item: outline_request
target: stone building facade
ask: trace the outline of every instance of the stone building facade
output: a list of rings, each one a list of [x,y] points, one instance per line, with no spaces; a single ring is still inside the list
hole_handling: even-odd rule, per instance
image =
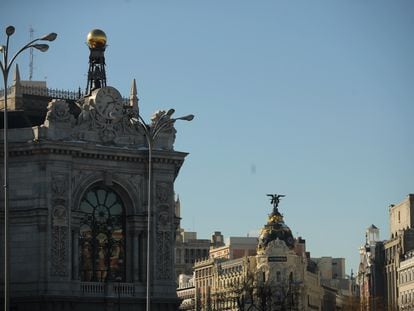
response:
[[[398,303],[400,310],[414,310],[414,251],[410,251],[405,255],[403,260],[400,263],[398,270],[398,275],[399,279],[398,286],[399,299]]]
[[[178,282],[177,295],[181,302],[179,309],[180,310],[194,310],[195,308],[195,296],[194,276],[190,276],[182,274],[179,277]]]
[[[148,184],[149,151],[143,130],[136,124],[139,114],[136,87],[133,82],[130,100],[123,99],[115,88],[108,86],[96,87],[84,96],[72,98],[74,94],[62,94],[61,99],[52,99],[47,87],[30,86],[29,92],[16,71],[13,86],[8,90],[10,115],[9,130],[9,195],[11,304],[15,311],[58,310],[144,310],[146,301],[147,267],[147,227],[149,215],[152,229],[150,235],[150,290],[152,310],[176,310],[179,303],[176,293],[176,280],[174,260],[175,235],[180,220],[175,213],[174,182],[187,154],[173,149],[176,132],[172,123],[161,132],[153,147],[152,158],[152,183]],[[147,126],[150,131],[160,119],[171,118],[167,111],[158,111]],[[151,186],[152,213],[147,214],[148,192]]]
[[[360,306],[360,310],[383,310],[387,308],[387,298],[385,284],[385,279],[384,242],[379,240],[379,230],[375,225],[371,225],[366,231],[366,244],[360,247],[360,262],[356,281],[359,288]]]
[[[259,238],[233,238],[234,243],[210,249],[210,258],[195,261],[194,274],[186,277],[181,276],[192,282],[184,282],[177,291],[184,300],[180,310],[310,310],[356,310],[358,303],[351,288],[352,280],[345,278],[345,260],[341,258],[326,257],[311,259],[310,253],[306,251],[306,242],[302,237],[294,238],[289,227],[285,224],[283,215],[278,211],[275,196],[272,200],[274,207],[260,233]],[[252,247],[253,241],[257,247]],[[254,251],[256,255],[249,255]]]
[[[414,194],[409,194],[403,201],[395,205],[391,205],[389,209],[390,231],[390,239],[384,242],[385,260],[385,279],[387,295],[387,302],[389,310],[397,310],[400,299],[398,289],[399,282],[398,275],[399,268],[406,255],[407,254],[414,249]]]
[[[322,310],[322,304],[324,292],[321,286],[319,274],[309,266],[310,261],[306,254],[304,240],[295,240],[288,226],[283,222],[283,217],[276,208],[269,216],[267,223],[263,228],[260,236],[256,242],[256,255],[248,256],[250,240],[242,248],[247,255],[232,259],[227,256],[218,256],[196,262],[194,266],[195,302],[194,310],[224,310],[263,309],[264,305],[267,310],[281,310],[285,307],[289,310]]]
[[[240,258],[248,256],[256,256],[256,251],[258,240],[256,237],[228,237],[228,244],[218,247],[213,247],[210,249],[209,256],[213,258],[217,258],[234,259]]]
[[[197,232],[187,232],[181,228],[177,233],[176,239],[175,256],[175,261],[176,277],[182,274],[186,275],[190,275],[193,271],[193,267],[194,263],[198,260],[204,259],[208,257],[210,246],[210,240],[206,239],[198,239],[196,233]]]

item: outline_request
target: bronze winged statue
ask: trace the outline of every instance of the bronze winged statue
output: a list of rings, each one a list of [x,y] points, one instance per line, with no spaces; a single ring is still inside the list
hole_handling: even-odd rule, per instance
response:
[[[271,197],[271,203],[273,206],[273,213],[277,214],[278,210],[277,208],[280,202],[280,199],[283,197],[285,197],[285,195],[273,194],[267,194],[267,196]]]

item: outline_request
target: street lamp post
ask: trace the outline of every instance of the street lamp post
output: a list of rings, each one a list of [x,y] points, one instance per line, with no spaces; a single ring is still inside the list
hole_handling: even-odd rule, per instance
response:
[[[161,111],[158,118],[151,126],[147,124],[139,114],[137,120],[136,118],[137,123],[144,132],[148,147],[148,169],[147,212],[147,251],[146,274],[146,311],[150,311],[150,280],[151,276],[150,261],[151,239],[151,212],[152,180],[152,153],[154,145],[160,133],[167,128],[172,126],[177,120],[191,121],[195,117],[192,114],[176,118],[170,118],[175,111],[173,108],[167,111]]]
[[[40,44],[35,42],[42,41],[53,41],[57,38],[57,33],[50,33],[44,36],[31,41],[25,45],[12,56],[9,61],[9,40],[16,30],[13,26],[8,26],[5,31],[7,37],[6,41],[6,45],[0,45],[0,51],[3,55],[3,61],[0,60],[0,68],[3,74],[4,86],[4,108],[3,113],[4,121],[3,136],[4,134],[3,147],[4,166],[3,168],[4,186],[3,184],[4,192],[4,310],[9,311],[10,305],[10,300],[9,293],[10,295],[9,281],[10,277],[9,272],[9,223],[8,186],[8,135],[7,100],[8,92],[7,88],[9,71],[17,56],[26,49],[33,48],[37,49],[43,52],[47,51],[49,47],[47,44]]]

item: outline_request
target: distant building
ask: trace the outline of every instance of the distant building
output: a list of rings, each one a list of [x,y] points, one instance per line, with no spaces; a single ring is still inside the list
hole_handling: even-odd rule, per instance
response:
[[[400,266],[398,269],[398,276],[399,280],[398,285],[398,294],[399,292],[398,304],[401,310],[414,310],[414,251],[410,251],[405,254],[404,259],[400,262]]]
[[[198,260],[194,263],[193,285],[185,287],[179,284],[178,296],[184,298],[180,310],[194,310],[198,311],[221,310],[237,311],[244,310],[354,310],[357,305],[357,300],[353,295],[353,280],[345,276],[345,259],[341,258],[323,257],[310,260],[310,254],[306,250],[306,241],[300,237],[295,240],[290,229],[286,224],[276,205],[268,218],[267,222],[261,230],[259,238],[241,237],[230,237],[227,244],[219,247],[211,246],[209,258]],[[212,241],[223,241],[222,234],[217,232],[212,236]],[[183,293],[194,293],[194,297],[184,295]]]
[[[211,238],[211,248],[217,248],[221,247],[225,245],[224,238],[220,231],[215,231]]]
[[[387,308],[387,301],[385,285],[384,256],[384,242],[379,240],[379,230],[375,225],[371,225],[366,231],[366,244],[360,247],[360,262],[356,281],[359,287],[360,305],[360,310],[383,310]]]
[[[335,258],[326,256],[324,257],[314,258],[310,259],[316,264],[320,277],[320,281],[324,291],[324,306],[323,310],[329,310],[328,303],[334,302],[333,306],[337,308],[341,306],[346,307],[357,306],[357,300],[355,297],[356,293],[354,289],[355,287],[355,280],[351,277],[345,275],[345,258]]]
[[[252,256],[256,255],[256,251],[258,242],[258,237],[229,237],[228,242],[226,245],[219,247],[211,247],[209,254],[211,258],[215,258],[234,259],[241,258],[247,256]]]
[[[178,279],[178,283],[177,294],[178,298],[181,300],[181,304],[179,310],[194,310],[195,308],[195,292],[194,277],[193,275],[189,275],[181,274]]]
[[[208,258],[211,244],[210,240],[206,239],[197,239],[197,232],[189,232],[179,227],[176,234],[175,257],[175,274],[177,278],[182,274],[189,275],[193,275],[193,266],[196,261],[204,258]],[[180,218],[181,203],[178,197],[175,204],[176,216]]]
[[[198,239],[196,232],[187,232],[182,229],[181,228],[176,237],[176,249],[175,247],[176,257],[175,261],[176,263],[176,276],[183,274],[192,274],[193,270],[193,266],[196,261],[204,258],[208,258],[209,251],[210,247],[210,240],[206,239]]]
[[[314,272],[313,268],[308,268],[308,260],[306,254],[296,252],[300,250],[305,251],[304,240],[296,243],[289,228],[283,221],[283,217],[276,208],[269,217],[268,221],[262,230],[259,239],[251,238],[238,238],[230,239],[227,246],[211,250],[209,259],[197,261],[194,267],[195,274],[195,310],[238,310],[265,306],[270,310],[276,310],[281,306],[294,310],[321,310],[323,292],[320,282],[319,274]],[[256,255],[247,255],[254,251]]]
[[[317,264],[320,274],[322,280],[345,279],[345,258],[335,258],[327,256],[324,257],[314,258],[311,259]]]
[[[409,194],[403,201],[398,204],[390,206],[389,210],[390,232],[391,234],[390,239],[384,242],[385,258],[385,278],[387,294],[387,302],[388,306],[391,310],[395,310],[401,301],[398,290],[399,284],[398,275],[401,263],[409,252],[414,249],[414,194]]]

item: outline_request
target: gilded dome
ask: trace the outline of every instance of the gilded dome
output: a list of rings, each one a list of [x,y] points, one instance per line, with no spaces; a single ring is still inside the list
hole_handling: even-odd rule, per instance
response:
[[[294,246],[294,239],[292,233],[290,229],[284,222],[283,217],[277,209],[278,201],[274,206],[272,213],[268,217],[267,223],[261,230],[260,237],[259,235],[258,253],[264,253],[267,246],[271,241],[278,239],[285,242],[285,243],[291,250]]]
[[[97,48],[103,48],[106,46],[107,38],[105,32],[99,29],[94,29],[90,31],[87,36],[87,43],[89,47],[94,49]]]

